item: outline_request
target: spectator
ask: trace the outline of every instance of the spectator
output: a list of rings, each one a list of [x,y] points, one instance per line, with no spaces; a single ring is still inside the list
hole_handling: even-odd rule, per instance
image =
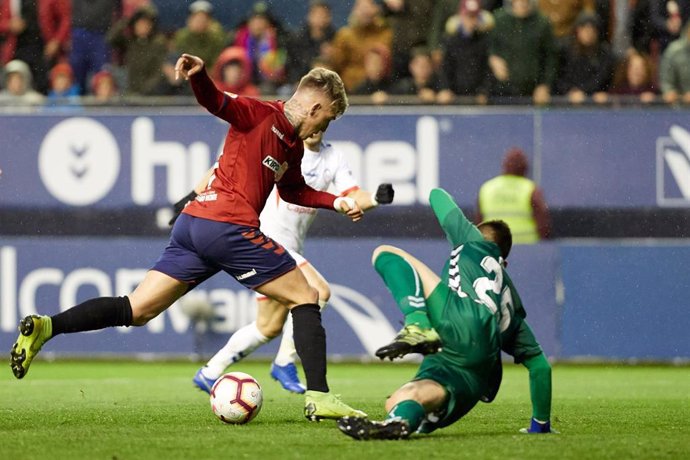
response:
[[[0,105],[19,106],[24,106],[41,105],[44,101],[44,96],[33,89],[32,84],[32,75],[29,67],[25,62],[18,60],[13,60],[5,65],[4,70],[5,77],[4,88],[0,93]]]
[[[664,52],[661,59],[660,70],[660,83],[663,99],[666,103],[673,104],[679,102],[690,104],[690,22],[684,27],[682,36],[671,43]]]
[[[636,96],[640,102],[647,103],[655,102],[657,90],[654,81],[655,72],[653,63],[649,56],[632,49],[627,54],[617,67],[614,75],[613,86],[610,93],[623,96]]]
[[[683,26],[687,22],[690,17],[690,0],[649,0],[649,13],[652,26],[653,35],[658,42],[659,52],[663,52],[670,42],[679,38],[681,34]]]
[[[108,104],[114,102],[118,96],[118,88],[115,79],[110,71],[106,70],[102,70],[93,76],[91,82],[91,92],[94,102],[98,104]]]
[[[330,62],[332,53],[331,42],[335,34],[335,29],[332,23],[332,15],[330,5],[323,0],[312,0],[310,2],[305,24],[297,31],[290,35],[287,46],[288,57],[286,70],[288,83],[297,84],[300,78],[313,67],[314,60]]]
[[[643,53],[650,55],[653,30],[650,13],[650,0],[631,0],[629,15],[629,23],[628,30],[633,47]]]
[[[220,55],[212,69],[211,76],[218,88],[223,91],[243,96],[251,96],[255,97],[260,95],[259,89],[251,82],[252,70],[251,63],[245,49],[236,46],[232,46],[225,49]]]
[[[160,88],[163,80],[162,69],[167,51],[167,43],[165,37],[157,31],[158,12],[153,5],[145,5],[136,10],[130,18],[123,18],[114,26],[108,34],[108,40],[114,49],[120,50],[124,58],[124,66],[126,70],[126,93],[130,95],[155,95],[161,92]]]
[[[48,93],[47,100],[47,105],[80,105],[80,92],[79,88],[74,82],[73,72],[70,66],[67,62],[62,62],[54,66],[50,72],[50,89]]]
[[[285,82],[285,72],[286,54],[279,41],[279,33],[272,16],[269,12],[265,3],[256,2],[250,15],[245,24],[239,27],[236,33],[233,45],[245,49],[252,67],[252,82],[257,85],[263,94],[275,94],[277,88]]]
[[[560,0],[556,1],[550,0],[538,0],[538,8],[540,12],[548,18],[552,26],[554,35],[557,41],[567,40],[573,35],[576,20],[579,14],[583,12],[594,13],[596,12],[595,0]]]
[[[432,17],[429,13],[433,8],[434,0],[383,0],[382,4],[384,17],[392,29],[392,77],[396,80],[410,76],[409,69],[410,51],[416,47],[426,46]]]
[[[443,46],[442,76],[444,80],[444,84],[452,95],[464,97],[469,96],[475,97],[475,103],[486,104],[488,95],[491,75],[488,63],[488,33],[494,26],[493,14],[481,9],[479,0],[462,0],[460,4],[459,13],[449,18],[446,27],[447,34]],[[449,98],[448,94],[444,92],[442,98]]]
[[[355,89],[365,80],[364,57],[372,47],[382,45],[390,49],[392,38],[392,29],[385,23],[378,5],[372,0],[355,0],[349,19],[348,24],[337,31],[333,41],[333,57],[332,66],[335,71],[339,73],[348,91]]]
[[[427,49],[418,47],[412,50],[409,62],[409,69],[410,77],[400,79],[391,89],[391,94],[406,95],[417,95],[421,103],[432,104],[437,102],[442,103],[447,103],[452,99],[452,95],[445,95],[444,89],[441,78],[434,70],[431,54]]]
[[[197,0],[189,5],[189,14],[186,22],[186,26],[175,33],[173,38],[174,50],[174,54],[185,53],[197,56],[204,60],[209,69],[212,68],[221,51],[224,49],[227,43],[227,36],[223,27],[213,16],[213,5],[209,2],[205,0]]]
[[[445,38],[447,20],[457,13],[460,2],[459,0],[435,0],[434,6],[431,12],[431,23],[427,43],[432,53],[432,57],[436,68],[440,68],[443,60],[443,52],[442,45]]]
[[[535,8],[534,0],[508,0],[505,7],[495,11],[495,26],[489,35],[489,63],[493,76],[492,95],[504,98],[525,97],[531,96],[534,103],[538,105],[547,104],[550,100],[551,88],[555,80],[557,69],[557,53],[551,26],[548,19]]]
[[[489,220],[502,220],[506,222],[512,231],[514,244],[530,244],[549,237],[551,229],[550,214],[541,189],[531,180],[526,177],[528,166],[527,156],[521,149],[513,147],[507,151],[503,161],[503,170],[502,174],[487,181],[480,187],[478,199],[478,222]]]
[[[556,90],[559,94],[566,95],[569,102],[573,104],[581,104],[590,96],[595,103],[605,103],[608,99],[607,92],[609,91],[615,66],[615,58],[608,44],[600,40],[600,22],[598,17],[592,13],[583,12],[577,18],[573,35],[568,42],[563,41],[563,48],[561,52],[561,62],[559,66],[559,74],[556,84]]]
[[[391,57],[389,49],[382,45],[373,45],[367,52],[364,57],[364,64],[365,78],[352,92],[353,95],[371,95],[371,101],[375,104],[382,104],[388,101],[388,93],[391,88],[391,82],[390,78],[391,68]]]
[[[0,61],[3,65],[13,59],[22,60],[28,64],[33,75],[36,88],[41,92],[45,93],[48,89],[48,70],[66,53],[70,36],[70,0],[49,0],[26,2],[7,0],[0,0]]]
[[[106,65],[110,63],[111,57],[111,51],[106,39],[107,32],[114,23],[121,15],[121,0],[72,0],[72,47],[70,57],[70,63],[75,75],[75,81],[79,85],[82,95],[86,92],[88,82],[92,75],[99,71]]]

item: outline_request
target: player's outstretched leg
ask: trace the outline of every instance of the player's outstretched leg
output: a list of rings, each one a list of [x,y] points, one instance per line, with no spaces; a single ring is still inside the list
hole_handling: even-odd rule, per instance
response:
[[[22,379],[28,371],[31,363],[42,347],[52,336],[52,322],[50,317],[46,316],[31,315],[22,319],[18,327],[20,333],[17,340],[13,345],[11,352],[10,364],[14,376],[18,379]]]
[[[411,353],[420,353],[424,355],[435,353],[441,350],[441,341],[439,335],[433,328],[423,329],[413,323],[404,327],[396,336],[392,342],[380,348],[374,353],[381,359],[389,358],[391,360],[404,356]]]
[[[357,440],[397,440],[404,439],[410,436],[410,429],[406,421],[391,419],[384,421],[372,421],[366,418],[356,417],[343,417],[337,421],[338,428],[345,434]]]
[[[319,392],[320,391],[307,390],[305,396],[305,405],[304,414],[307,419],[311,421],[320,421],[324,419],[339,419],[346,416],[353,417],[365,417],[368,415],[362,411],[354,409],[340,400],[338,396],[331,393]]]
[[[376,355],[382,359],[387,358],[392,359],[404,356],[410,353],[430,354],[439,351],[441,347],[441,341],[437,332],[432,328],[428,313],[428,309],[424,295],[422,278],[413,265],[400,254],[392,251],[403,252],[391,247],[385,247],[376,250],[374,254],[374,267],[385,283],[405,317],[405,326],[397,335],[391,343],[377,350]]]

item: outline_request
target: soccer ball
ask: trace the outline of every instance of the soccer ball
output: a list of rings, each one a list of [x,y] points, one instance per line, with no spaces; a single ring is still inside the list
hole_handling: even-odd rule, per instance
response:
[[[210,392],[210,401],[211,407],[215,415],[222,421],[229,424],[242,424],[247,423],[257,416],[261,408],[263,400],[263,392],[258,382],[251,375],[241,372],[231,372],[223,375],[215,382]]]

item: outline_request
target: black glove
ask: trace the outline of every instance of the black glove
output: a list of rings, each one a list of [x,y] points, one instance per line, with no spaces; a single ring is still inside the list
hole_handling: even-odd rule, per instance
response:
[[[392,184],[388,183],[383,183],[379,185],[375,195],[374,194],[375,201],[379,204],[389,204],[393,202],[394,196],[394,190]]]
[[[169,225],[172,226],[188,202],[194,200],[198,195],[194,190],[173,205],[173,209],[174,215],[169,221]]]

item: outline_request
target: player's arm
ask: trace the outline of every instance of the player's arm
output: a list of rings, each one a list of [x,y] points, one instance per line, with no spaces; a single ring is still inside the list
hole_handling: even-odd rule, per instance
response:
[[[439,223],[443,229],[449,242],[453,247],[471,241],[483,241],[483,237],[479,231],[465,216],[455,202],[451,195],[444,190],[439,188],[435,188],[430,191],[429,201]]]
[[[355,200],[359,206],[364,212],[380,205],[384,205],[392,203],[394,196],[394,190],[391,184],[384,183],[380,184],[376,192],[370,192],[357,188],[345,194],[345,196],[349,197]]]
[[[199,57],[183,53],[175,64],[175,74],[177,79],[182,78],[189,80],[195,96],[199,104],[205,108],[212,114],[230,123],[233,127],[241,130],[251,128],[254,120],[271,111],[251,98],[245,98],[223,92],[219,90],[209,76],[205,67],[204,61]]]
[[[503,339],[502,350],[514,357],[516,362],[520,363],[528,369],[529,374],[530,396],[532,407],[532,418],[530,427],[522,432],[537,433],[547,433],[552,432],[550,424],[552,393],[552,377],[551,366],[543,352],[527,322],[518,317],[513,318],[518,323],[510,340]]]
[[[354,221],[360,220],[363,214],[361,209],[355,200],[349,197],[338,197],[330,193],[316,190],[306,184],[300,172],[296,168],[290,168],[281,181],[276,183],[280,196],[284,201],[306,207],[318,208],[335,210],[340,213],[345,214]],[[295,170],[296,174],[293,173],[290,177],[286,177],[291,169]]]

